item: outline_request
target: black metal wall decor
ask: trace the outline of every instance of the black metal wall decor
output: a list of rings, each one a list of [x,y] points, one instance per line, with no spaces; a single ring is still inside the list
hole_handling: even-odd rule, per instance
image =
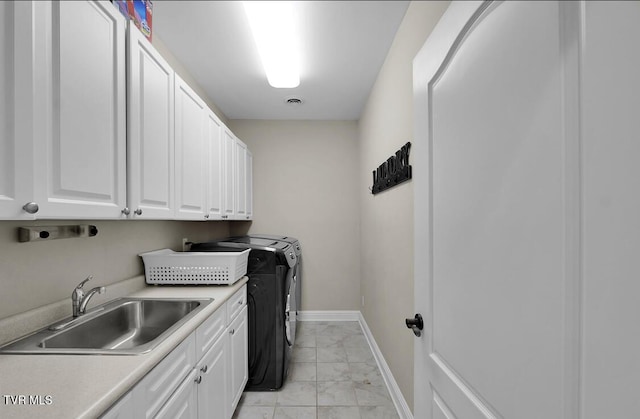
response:
[[[373,172],[373,185],[371,189],[372,193],[376,194],[408,180],[412,179],[412,168],[409,162],[409,158],[411,143],[408,142],[398,150],[395,154],[391,156],[376,169]]]

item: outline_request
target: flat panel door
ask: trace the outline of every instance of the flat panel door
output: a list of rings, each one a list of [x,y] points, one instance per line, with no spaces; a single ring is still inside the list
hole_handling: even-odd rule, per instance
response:
[[[222,219],[222,213],[224,194],[224,162],[222,132],[222,123],[210,110],[207,116],[208,134],[207,144],[209,153],[208,168],[208,192],[207,196],[208,200],[207,204],[209,219]]]
[[[236,198],[235,215],[237,219],[245,219],[246,213],[246,153],[247,149],[245,144],[237,139],[235,145],[235,159],[236,165],[235,172],[236,176],[234,184],[236,192]]]
[[[38,38],[35,43],[36,79],[45,83],[36,87],[35,138],[37,142],[35,170],[40,209],[39,218],[119,218],[125,203],[126,128],[125,123],[126,98],[125,79],[125,18],[108,2],[78,1],[56,2],[36,2],[35,28]]]
[[[224,189],[223,212],[223,219],[233,218],[235,214],[236,200],[236,188],[234,188],[236,176],[235,164],[236,166],[235,156],[236,148],[234,135],[225,127],[223,131],[224,175]]]
[[[128,157],[128,204],[131,218],[156,219],[169,219],[174,217],[174,71],[134,25],[129,24],[128,73]]]
[[[640,246],[640,199],[635,191],[639,172],[640,101],[640,54],[638,50],[640,7],[638,2],[453,2],[414,61],[416,126],[415,163],[415,274],[416,310],[424,315],[424,333],[415,342],[415,418],[636,418],[640,405],[636,390],[640,387],[640,336],[635,331],[640,313],[640,283],[635,279]]]
[[[207,172],[206,168],[208,147],[206,145],[206,116],[207,109],[204,103],[197,95],[181,78],[176,75],[175,80],[175,164],[176,174],[175,178],[176,206],[176,219],[188,219],[205,220],[206,198]]]

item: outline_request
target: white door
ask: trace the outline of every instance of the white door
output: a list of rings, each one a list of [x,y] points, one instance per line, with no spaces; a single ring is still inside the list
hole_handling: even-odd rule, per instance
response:
[[[224,161],[223,159],[222,124],[216,115],[210,110],[207,115],[207,123],[208,127],[207,136],[207,144],[209,152],[208,169],[208,178],[207,211],[208,219],[222,219],[222,205],[224,194]]]
[[[233,219],[235,215],[236,198],[235,178],[236,180],[236,170],[235,153],[236,149],[235,142],[236,142],[235,137],[228,128],[224,127],[223,132],[223,149],[224,171],[224,188],[223,211],[223,219]]]
[[[637,325],[640,315],[638,269],[636,261],[640,259],[640,195],[638,191],[640,138],[640,2],[453,2],[414,61],[414,77],[416,136],[413,148],[415,191],[415,277],[416,311],[424,317],[424,331],[415,341],[415,418],[593,419],[637,417],[640,407],[640,336]]]
[[[247,148],[245,144],[239,140],[236,139],[235,144],[235,180],[234,184],[236,199],[235,215],[237,219],[246,219],[246,156]]]
[[[127,140],[128,154],[127,158],[128,168],[128,202],[130,217],[148,219],[172,219],[174,214],[174,71],[134,24],[130,21],[128,33],[128,136]]]

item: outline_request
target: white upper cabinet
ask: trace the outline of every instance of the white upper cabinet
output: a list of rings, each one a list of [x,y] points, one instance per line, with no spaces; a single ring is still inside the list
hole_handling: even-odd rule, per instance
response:
[[[246,177],[245,182],[246,184],[246,218],[247,220],[251,220],[253,216],[253,158],[252,154],[248,148],[246,150],[246,164],[245,162],[246,168],[245,167]]]
[[[39,207],[37,218],[120,218],[125,204],[126,149],[125,19],[110,2],[66,1],[60,2],[34,2],[33,29],[35,38],[33,44],[34,102],[33,102],[35,201]],[[26,44],[19,48],[29,48]]]
[[[32,67],[32,57],[28,48],[19,48],[20,42],[32,42],[32,33],[27,26],[14,25],[14,15],[29,16],[31,8],[29,4],[10,2],[0,2],[0,36],[0,219],[35,218],[21,207],[33,199],[33,161],[27,159],[32,153],[33,145],[32,125],[27,117],[32,113],[31,102],[25,99],[33,96],[33,87],[28,72],[21,71],[21,67]]]
[[[222,134],[223,126],[217,116],[211,110],[207,114],[207,133],[208,159],[207,210],[208,220],[217,220],[222,219],[222,211],[224,195],[224,173],[223,150]]]
[[[223,219],[233,219],[235,216],[235,205],[236,196],[235,192],[236,166],[235,156],[236,148],[235,144],[236,140],[234,134],[225,126],[223,130],[223,148],[224,182],[225,186],[223,202]]]
[[[174,215],[174,75],[174,71],[134,25],[130,23],[128,33],[128,57],[127,74],[128,90],[127,171],[128,211],[130,217],[136,219],[171,219]]]
[[[241,141],[236,139],[235,144],[235,174],[236,174],[234,183],[236,192],[235,211],[235,219],[245,219],[246,217],[246,171],[246,158],[247,146]]]
[[[134,26],[126,31],[126,20],[110,1],[50,1],[0,2],[0,219],[143,219],[226,220],[251,218],[251,159],[247,149],[180,77]]]
[[[207,107],[200,97],[176,74],[175,81],[175,164],[176,219],[204,220],[206,212],[207,180],[207,146],[206,142],[207,132]]]

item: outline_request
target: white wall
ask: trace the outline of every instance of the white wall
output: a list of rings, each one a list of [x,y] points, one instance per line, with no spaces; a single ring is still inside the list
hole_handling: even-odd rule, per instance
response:
[[[230,128],[246,143],[253,154],[254,204],[254,220],[250,227],[233,224],[233,232],[239,234],[244,232],[282,234],[298,238],[302,243],[304,260],[303,269],[302,310],[359,310],[360,282],[358,184],[357,126],[355,121],[286,121],[230,120]]]
[[[413,334],[404,326],[404,318],[413,316],[414,297],[413,266],[413,185],[410,181],[373,196],[366,188],[372,186],[372,171],[408,141],[413,140],[413,117],[412,60],[447,7],[449,2],[413,1],[409,7],[378,77],[359,122],[360,185],[359,192],[361,215],[360,237],[361,251],[361,287],[365,302],[362,312],[409,406],[413,407]]]

